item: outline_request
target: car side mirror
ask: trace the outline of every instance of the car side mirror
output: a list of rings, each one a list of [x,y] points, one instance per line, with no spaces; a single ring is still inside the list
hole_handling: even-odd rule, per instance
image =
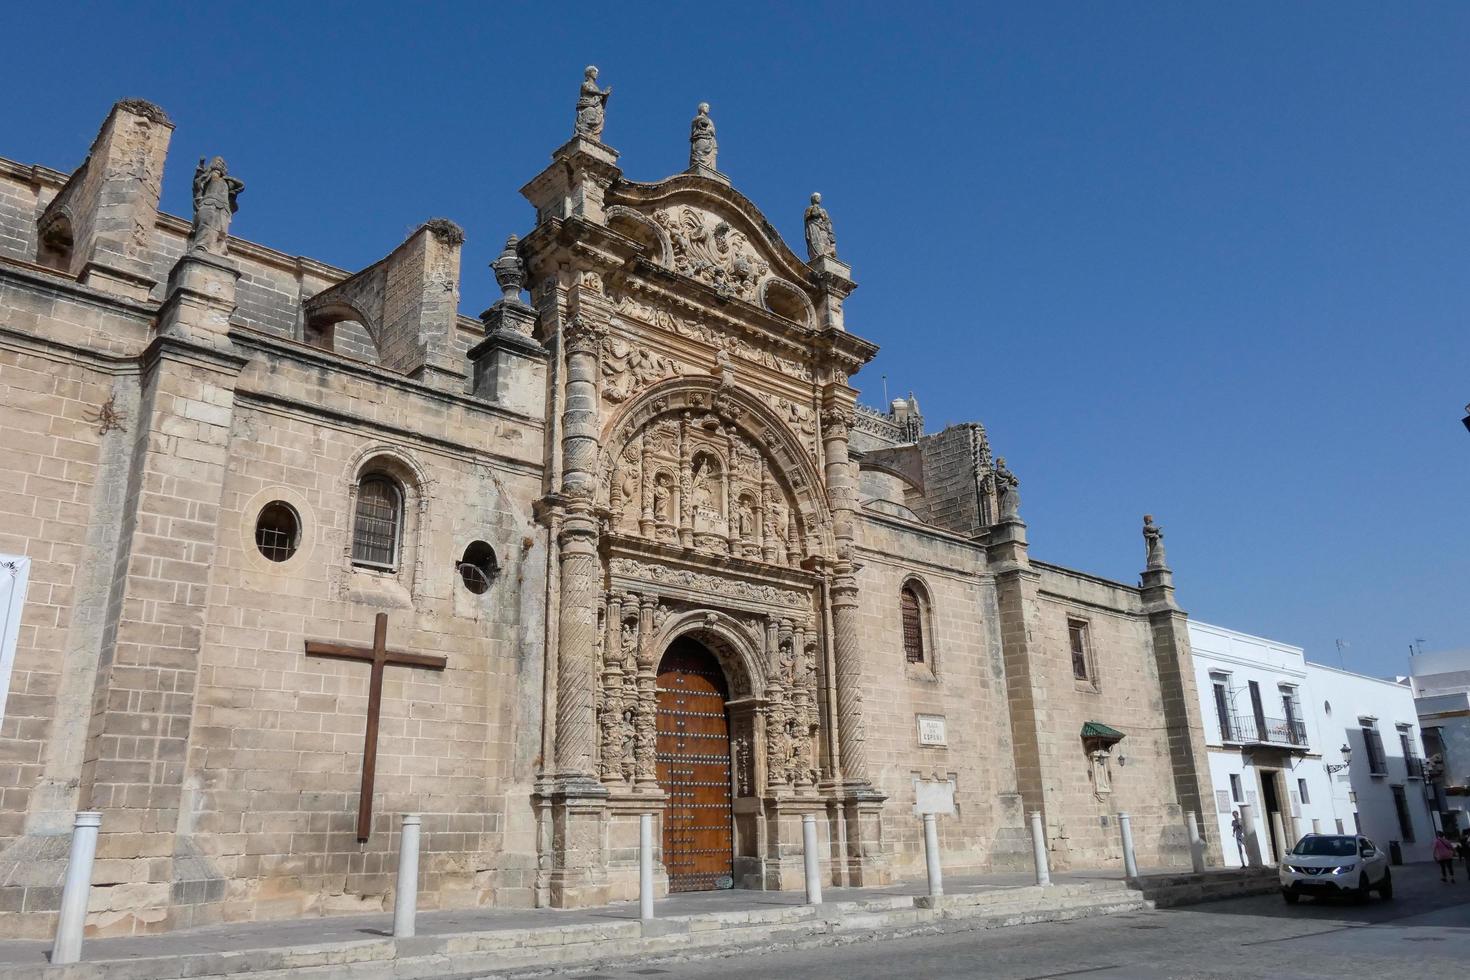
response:
[[[1372,857],[1376,854],[1376,851],[1372,848],[1365,847],[1360,850],[1360,856],[1367,858]]]

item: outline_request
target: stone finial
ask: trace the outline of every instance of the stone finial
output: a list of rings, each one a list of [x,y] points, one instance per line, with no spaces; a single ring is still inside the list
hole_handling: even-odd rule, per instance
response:
[[[691,121],[689,170],[693,171],[701,169],[716,170],[717,145],[715,126],[709,115],[709,103],[699,103],[696,117]]]
[[[227,166],[222,157],[216,156],[207,163],[204,157],[200,158],[193,181],[194,218],[188,240],[188,252],[202,251],[224,257],[228,254],[229,226],[233,215],[238,209],[237,198],[244,188],[243,182],[229,175]]]
[[[808,250],[809,260],[815,260],[822,257],[836,258],[836,244],[835,235],[829,215],[821,205],[821,194],[812,193],[809,206],[805,212],[805,234]]]
[[[997,457],[994,466],[994,477],[999,499],[1000,518],[1004,521],[1019,521],[1020,496],[1019,491],[1019,479],[1007,468],[1005,457]]]
[[[610,86],[605,90],[599,89],[596,83],[598,72],[597,66],[586,66],[584,73],[584,80],[581,85],[576,108],[576,116],[574,130],[575,135],[600,142],[605,120],[605,107],[612,90]]]
[[[526,270],[517,250],[518,237],[512,233],[507,239],[503,251],[490,265],[498,285],[502,290],[502,301],[520,303],[520,293],[526,278]]]
[[[1144,515],[1142,531],[1146,547],[1146,568],[1150,570],[1167,568],[1162,527],[1154,523],[1152,515]]]

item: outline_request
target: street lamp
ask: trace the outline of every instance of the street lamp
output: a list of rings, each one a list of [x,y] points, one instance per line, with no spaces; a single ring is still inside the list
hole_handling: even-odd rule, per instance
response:
[[[1349,768],[1352,754],[1351,746],[1345,743],[1340,750],[1344,762],[1340,765],[1326,764],[1325,768],[1328,774],[1334,774]]]

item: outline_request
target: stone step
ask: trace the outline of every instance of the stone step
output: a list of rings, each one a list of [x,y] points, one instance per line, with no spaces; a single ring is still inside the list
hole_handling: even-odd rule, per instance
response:
[[[810,906],[792,906],[663,918],[644,926],[636,921],[488,931],[397,940],[379,938],[317,946],[99,961],[56,967],[0,967],[0,980],[59,978],[70,980],[165,980],[188,977],[240,980],[309,980],[340,975],[348,969],[360,980],[398,980],[596,963],[622,959],[716,954],[715,950],[845,942],[870,934],[888,936],[951,928],[989,929],[1034,922],[1064,920],[1150,908],[1150,903],[1139,893],[1103,883],[1005,889],[943,897],[933,908],[921,907],[913,896],[895,896]]]

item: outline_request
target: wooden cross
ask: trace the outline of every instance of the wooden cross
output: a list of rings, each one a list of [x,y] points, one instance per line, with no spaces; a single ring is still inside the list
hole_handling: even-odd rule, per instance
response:
[[[362,842],[369,840],[384,668],[388,664],[442,671],[447,665],[446,657],[391,650],[386,648],[387,614],[379,611],[376,616],[373,647],[363,647],[309,640],[305,644],[305,653],[309,656],[365,661],[371,664],[370,684],[363,752],[363,757],[357,827],[357,841]]]

